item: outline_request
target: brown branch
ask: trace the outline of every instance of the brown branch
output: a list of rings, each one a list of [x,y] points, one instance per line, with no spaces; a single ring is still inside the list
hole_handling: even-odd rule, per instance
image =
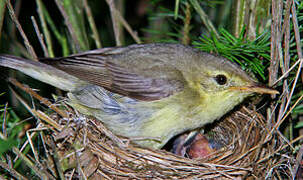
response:
[[[133,31],[131,27],[123,17],[120,12],[116,9],[113,3],[113,0],[106,0],[106,1],[108,4],[109,5],[112,17],[114,31],[115,33],[116,44],[117,46],[119,42],[121,45],[120,36],[121,36],[117,22],[115,22],[115,20],[120,22],[125,28],[132,37],[138,44],[142,43],[142,42],[135,32]]]
[[[300,41],[300,35],[297,18],[296,11],[295,3],[293,0],[292,9],[291,7],[292,15],[292,19],[294,27],[295,36],[297,51],[298,56],[301,61],[299,68],[299,70],[302,69],[302,60],[303,62],[302,55],[302,49]],[[296,163],[294,168],[294,172],[292,173],[296,174],[298,170],[300,164],[302,160],[303,149],[303,145],[301,145],[301,147],[297,155],[296,159]],[[303,135],[302,128],[299,130],[299,134],[302,135],[302,133]],[[301,71],[301,80],[303,83],[303,74]],[[299,118],[299,121],[302,122],[302,118]]]
[[[283,4],[282,0],[272,0],[272,14],[271,35],[271,60],[269,70],[269,86],[272,86],[277,79],[278,77],[279,63],[282,58],[282,49],[281,45],[282,37],[281,28],[282,16]],[[267,123],[268,127],[272,127],[275,120],[274,105],[272,104],[270,109],[268,109],[267,119]],[[276,97],[276,95],[272,95],[272,99]]]
[[[44,42],[43,35],[40,31],[36,21],[34,17],[32,16],[31,18],[35,31],[41,46],[43,50],[44,54],[45,57],[49,57],[49,56],[46,46]]]
[[[191,7],[189,3],[187,1],[186,5],[185,16],[184,23],[183,34],[182,43],[186,45],[188,45],[190,42],[189,33],[190,29],[191,13]]]
[[[123,17],[120,13],[120,12],[116,10],[117,14],[116,12],[117,16],[122,24],[128,32],[136,42],[137,43],[139,44],[142,43],[142,42],[138,36],[136,32],[133,31],[131,27]]]
[[[284,74],[289,70],[290,59],[289,50],[290,29],[290,9],[292,1],[293,0],[288,0],[286,6],[285,12],[284,21],[282,29],[282,35],[284,32],[284,57],[281,63],[281,67],[283,75]],[[290,101],[289,96],[288,80],[286,79],[284,79],[283,86],[283,94],[285,94],[282,98],[279,110],[278,119],[278,120],[282,118],[283,117],[283,113],[285,108],[285,104],[287,103],[287,100]]]
[[[30,54],[34,60],[38,60],[37,56],[27,37],[24,31],[23,30],[21,25],[18,20],[16,16],[13,8],[10,2],[10,0],[6,0],[7,4],[7,7],[9,11],[10,16],[12,20],[15,24],[18,30],[24,41],[25,47],[26,45],[27,50]]]
[[[111,16],[113,26],[114,34],[116,42],[116,46],[120,46],[122,45],[121,38],[121,31],[119,30],[119,26],[118,22],[117,13],[114,2],[113,0],[106,0],[107,4],[109,5]]]
[[[291,8],[292,12],[292,18],[294,26],[295,37],[296,41],[297,50],[299,59],[302,59],[303,58],[302,55],[302,49],[300,41],[300,34],[298,24],[296,12],[295,2],[293,2],[292,9]],[[302,83],[303,81],[303,74],[302,72],[301,77]]]

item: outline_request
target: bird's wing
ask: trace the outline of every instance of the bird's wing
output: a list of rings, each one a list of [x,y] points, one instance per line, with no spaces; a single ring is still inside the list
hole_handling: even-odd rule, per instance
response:
[[[182,73],[172,66],[164,62],[154,54],[138,52],[138,48],[134,48],[134,50],[125,47],[123,48],[106,48],[85,52],[81,54],[73,55],[68,57],[52,59],[41,59],[41,62],[51,65],[82,80],[84,80],[96,85],[101,86],[110,91],[116,93],[140,100],[149,101],[158,100],[162,98],[167,97],[183,89],[185,81],[183,79]]]

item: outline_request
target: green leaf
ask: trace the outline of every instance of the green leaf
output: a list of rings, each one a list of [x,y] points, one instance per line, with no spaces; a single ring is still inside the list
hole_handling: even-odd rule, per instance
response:
[[[265,71],[269,65],[270,55],[270,34],[267,30],[255,39],[256,40],[251,41],[245,38],[245,33],[244,28],[241,32],[238,38],[234,36],[224,29],[222,28],[219,30],[220,34],[219,38],[213,35],[209,36],[203,35],[205,36],[200,37],[198,41],[192,42],[195,47],[204,51],[217,53],[223,56],[232,61],[237,63],[243,67],[247,71],[252,72],[256,75],[262,78],[262,80],[266,80]]]
[[[10,137],[10,138],[6,140],[2,139],[0,139],[0,156],[7,151],[12,149],[12,147],[17,146],[18,142],[16,138],[14,137]]]

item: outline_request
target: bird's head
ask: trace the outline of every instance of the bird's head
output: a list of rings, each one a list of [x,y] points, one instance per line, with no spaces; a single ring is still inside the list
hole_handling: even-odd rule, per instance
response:
[[[279,92],[271,88],[266,86],[259,83],[247,73],[241,69],[241,67],[235,64],[224,58],[200,52],[204,54],[200,54],[195,62],[194,66],[190,67],[193,69],[187,71],[190,80],[188,81],[191,87],[197,91],[200,95],[201,99],[210,107],[212,103],[217,106],[223,106],[229,109],[240,103],[245,97],[252,95],[255,93],[264,94],[278,94]],[[216,109],[215,107],[212,108]],[[219,109],[216,110],[220,111]]]

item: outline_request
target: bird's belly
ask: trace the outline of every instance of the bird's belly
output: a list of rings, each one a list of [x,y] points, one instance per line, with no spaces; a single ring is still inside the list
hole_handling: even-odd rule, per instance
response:
[[[135,141],[139,145],[156,149],[160,148],[172,137],[183,132],[201,127],[219,118],[232,109],[236,105],[243,99],[237,99],[233,101],[224,99],[204,98],[204,103],[196,103],[190,107],[183,103],[176,103],[176,97],[167,98],[167,100],[152,101],[152,102],[137,101],[133,99],[110,93],[98,86],[92,86],[75,93],[69,94],[71,105],[84,114],[93,116],[101,121],[112,131],[116,134],[131,138],[135,137],[145,140]]]
[[[111,93],[107,91],[101,87],[97,86],[87,86],[87,87],[79,91],[68,94],[69,100],[69,104],[77,110],[83,114],[87,115],[92,116],[103,122],[108,128],[116,134],[121,135],[126,137],[130,137],[141,136],[141,130],[142,124],[150,118],[154,111],[153,109],[144,107],[140,104],[141,102],[130,98]]]

